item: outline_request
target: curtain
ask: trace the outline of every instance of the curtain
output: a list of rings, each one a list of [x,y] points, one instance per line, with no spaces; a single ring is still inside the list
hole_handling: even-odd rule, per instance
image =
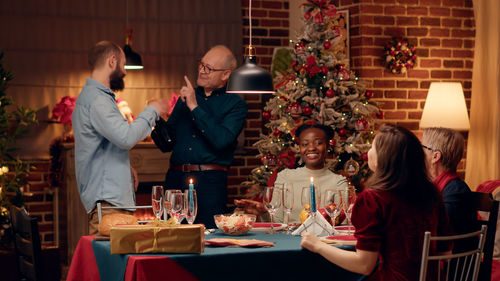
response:
[[[178,91],[184,84],[183,76],[187,75],[194,85],[197,75],[197,62],[210,47],[219,44],[224,44],[230,48],[238,59],[242,60],[242,32],[241,1],[229,0],[105,0],[47,0],[43,1],[18,0],[1,2],[0,9],[0,50],[5,50],[5,62],[14,73],[14,77],[7,92],[20,105],[38,110],[39,125],[28,139],[20,142],[18,146],[22,147],[21,156],[25,158],[48,158],[50,140],[62,135],[63,125],[50,122],[51,111],[61,98],[67,95],[77,97],[89,74],[87,59],[88,50],[99,40],[109,40],[124,46],[127,27],[134,29],[132,49],[143,57],[144,70],[129,70],[125,79],[125,90],[117,93],[117,97],[125,99],[136,117],[145,108],[147,100],[160,97],[169,98],[172,91]]]
[[[500,179],[500,120],[499,116],[500,106],[500,1],[480,0],[473,0],[476,29],[473,72],[470,117],[471,128],[469,132],[466,163],[466,181],[473,190],[482,182],[491,179]]]

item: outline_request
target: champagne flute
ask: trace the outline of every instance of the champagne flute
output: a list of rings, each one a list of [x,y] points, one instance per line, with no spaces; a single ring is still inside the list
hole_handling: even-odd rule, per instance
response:
[[[340,194],[338,194],[336,190],[332,189],[325,189],[324,194],[324,207],[325,211],[329,214],[332,220],[332,227],[334,227],[337,219],[339,216],[341,212],[342,205],[341,204]]]
[[[273,219],[274,215],[281,204],[282,196],[281,191],[282,193],[283,185],[281,184],[276,184],[273,186],[269,186],[265,188],[264,201],[265,206],[269,213],[271,218],[271,225],[270,229],[269,234],[274,234],[276,233],[273,226]]]
[[[286,220],[287,225],[287,229],[286,234],[290,234],[291,232],[289,221],[290,214],[293,208],[294,202],[293,191],[293,184],[291,183],[285,183],[284,186],[282,194],[283,194],[283,201],[282,199],[283,204],[283,208],[285,211],[287,215],[287,222]]]
[[[342,205],[342,207],[345,213],[347,221],[347,224],[349,227],[352,226],[351,219],[352,212],[355,200],[356,200],[356,194],[354,188],[350,187],[349,187],[344,190],[339,191],[341,195]]]
[[[196,190],[188,191],[190,190],[185,190],[184,193],[184,199],[185,203],[184,206],[186,219],[188,223],[189,224],[193,224],[197,214],[197,197]]]
[[[171,217],[173,216],[172,211],[172,194],[175,193],[181,193],[181,190],[175,189],[176,190],[171,189],[167,189],[165,192],[164,201],[164,209],[167,214]],[[165,219],[167,219],[167,215],[165,215]]]
[[[163,186],[157,185],[152,187],[152,194],[151,192],[152,200],[152,205],[153,213],[154,213],[157,220],[160,220],[161,216],[163,212],[163,199],[164,201],[163,194]]]
[[[172,212],[172,216],[176,218],[177,222],[177,224],[180,224],[180,219],[179,221],[180,215],[181,211],[182,213],[184,202],[184,194],[180,192],[173,192],[171,196]]]

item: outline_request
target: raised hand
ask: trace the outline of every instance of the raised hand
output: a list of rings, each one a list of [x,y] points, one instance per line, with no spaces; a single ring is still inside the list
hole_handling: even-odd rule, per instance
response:
[[[183,86],[180,91],[181,98],[186,104],[190,110],[193,110],[198,105],[196,99],[195,92],[193,87],[187,76],[183,76],[187,86]]]

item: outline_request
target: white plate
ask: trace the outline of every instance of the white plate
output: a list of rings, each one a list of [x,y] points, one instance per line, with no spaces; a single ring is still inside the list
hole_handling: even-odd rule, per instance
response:
[[[326,243],[328,244],[343,245],[348,246],[352,246],[356,245],[357,240],[345,239],[346,236],[350,236],[350,235],[332,235],[334,236],[326,237],[322,238],[321,240]],[[337,238],[336,236],[337,236],[339,237]]]
[[[270,229],[270,223],[255,223],[253,227],[250,231],[269,231]],[[288,225],[284,224],[274,223],[273,226],[274,226],[274,230],[281,230],[286,229],[286,226]]]

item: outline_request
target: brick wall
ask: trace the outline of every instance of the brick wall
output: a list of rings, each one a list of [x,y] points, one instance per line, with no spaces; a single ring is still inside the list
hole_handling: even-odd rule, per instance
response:
[[[55,189],[51,188],[48,183],[48,177],[50,164],[49,160],[28,160],[35,169],[30,174],[28,178],[30,186],[24,190],[25,197],[25,204],[31,216],[38,218],[39,230],[43,244],[53,244],[55,240],[54,227],[54,206],[53,202],[55,195],[54,193]]]
[[[383,121],[398,124],[410,129],[420,136],[419,123],[430,82],[437,81],[454,81],[462,83],[468,108],[470,103],[475,27],[472,0],[366,0],[362,1],[346,0],[335,1],[339,8],[348,8],[350,12],[350,24],[351,59],[352,67],[362,79],[369,82],[385,114]],[[384,45],[393,37],[406,37],[417,49],[417,62],[414,68],[405,74],[392,74],[384,66],[383,55]],[[464,160],[458,168],[463,176],[464,170]]]
[[[271,63],[274,47],[289,46],[289,0],[257,1],[252,2],[252,44],[254,48],[255,46],[258,65],[269,70]],[[241,182],[245,181],[253,168],[261,164],[260,160],[254,156],[259,152],[251,145],[259,139],[263,127],[262,120],[263,99],[265,104],[266,97],[255,95],[245,95],[245,99],[248,104],[249,108],[248,116],[244,130],[245,140],[245,155],[236,155],[231,169],[229,173],[228,185],[229,202],[232,202],[234,198],[241,197],[245,192],[240,186]],[[243,46],[247,47],[249,43],[249,13],[248,9],[249,5],[248,0],[242,0],[243,34]]]

